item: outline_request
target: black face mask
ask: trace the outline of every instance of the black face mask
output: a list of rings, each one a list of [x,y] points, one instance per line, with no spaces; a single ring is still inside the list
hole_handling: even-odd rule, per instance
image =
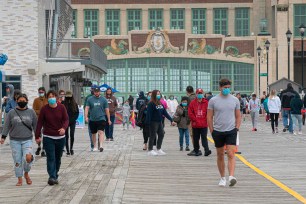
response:
[[[21,101],[23,102],[19,102],[17,103],[20,108],[25,108],[27,106],[28,102],[27,102]]]

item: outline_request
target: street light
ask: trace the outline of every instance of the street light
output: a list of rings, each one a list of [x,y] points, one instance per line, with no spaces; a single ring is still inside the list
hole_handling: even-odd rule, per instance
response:
[[[268,40],[265,42],[265,46],[267,54],[267,93],[269,93],[268,84],[269,86],[269,66],[268,68],[269,64],[269,51],[270,43]]]
[[[256,49],[258,56],[258,68],[259,72],[258,77],[259,82],[258,80],[258,85],[259,89],[258,87],[259,93],[258,97],[259,95],[260,97],[260,81],[261,75],[260,77],[261,72],[260,67],[261,62],[260,61],[260,57],[262,49],[261,50],[260,46]]]
[[[303,39],[304,39],[305,26],[303,23],[302,26],[301,24],[299,28],[300,30],[301,39],[302,53],[302,88],[304,88],[304,43]]]
[[[292,32],[288,29],[288,32],[287,30],[286,34],[288,45],[288,80],[290,80],[290,41],[292,36]]]

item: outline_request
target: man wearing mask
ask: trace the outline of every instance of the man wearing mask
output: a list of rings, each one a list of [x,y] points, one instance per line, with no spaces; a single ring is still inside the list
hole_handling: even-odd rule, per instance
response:
[[[116,109],[118,106],[117,100],[115,96],[113,96],[113,93],[111,88],[107,88],[105,95],[108,102],[111,123],[110,124],[106,123],[105,134],[107,139],[105,140],[108,141],[113,141],[113,130],[114,126],[115,116]]]
[[[219,171],[221,178],[219,182],[219,186],[226,187],[225,168],[224,154],[225,155],[224,145],[226,145],[226,150],[228,159],[229,179],[229,186],[233,186],[238,182],[234,176],[235,164],[235,152],[237,136],[241,122],[240,109],[240,104],[238,99],[230,94],[231,81],[227,79],[221,79],[219,83],[220,94],[215,96],[209,101],[207,117],[208,125],[212,136],[214,140],[217,153],[217,163]]]
[[[208,156],[211,154],[211,150],[209,150],[209,148],[207,138],[207,112],[208,102],[204,97],[204,92],[202,89],[198,89],[197,88],[196,93],[197,98],[190,102],[188,109],[188,115],[192,123],[193,139],[194,150],[187,155],[190,156],[201,156],[202,154],[199,143],[201,137],[202,145],[204,148],[205,153],[204,156]]]
[[[44,87],[40,87],[38,90],[38,93],[39,97],[35,98],[33,104],[33,110],[35,111],[37,118],[38,118],[42,107],[48,104],[48,101],[46,97],[46,91]],[[42,148],[41,146],[41,142],[40,144],[39,142],[38,147],[35,153],[37,155],[39,155]],[[45,157],[45,151],[43,150],[41,154],[41,156]]]

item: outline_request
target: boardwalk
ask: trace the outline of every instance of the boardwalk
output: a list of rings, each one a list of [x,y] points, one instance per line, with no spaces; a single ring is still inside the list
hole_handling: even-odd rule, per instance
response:
[[[302,203],[294,197],[254,171],[237,159],[236,175],[239,183],[233,188],[221,188],[217,186],[219,179],[216,164],[216,155],[215,150],[210,157],[188,157],[185,152],[178,151],[178,135],[177,128],[167,125],[163,149],[168,155],[161,157],[148,157],[142,149],[142,133],[137,130],[123,131],[120,125],[115,127],[115,141],[105,143],[105,149],[104,153],[94,152],[89,152],[88,137],[85,130],[77,130],[75,154],[72,158],[64,156],[60,176],[60,185],[51,187],[47,185],[46,163],[44,158],[38,158],[30,173],[34,184],[28,187],[25,183],[22,187],[15,187],[16,179],[12,170],[12,160],[9,146],[0,146],[0,203],[116,203],[232,203]],[[240,139],[240,150],[244,158],[257,167],[301,195],[306,197],[306,176],[305,172],[306,166],[305,148],[306,144],[306,135],[297,136],[281,133],[277,135],[272,135],[268,124],[262,121],[258,133],[250,133],[250,122],[245,122],[241,128]],[[211,142],[210,147],[214,149]]]

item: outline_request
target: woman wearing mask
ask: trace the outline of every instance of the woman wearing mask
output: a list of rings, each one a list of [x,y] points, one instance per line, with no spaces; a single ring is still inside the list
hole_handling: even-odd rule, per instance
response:
[[[154,90],[151,97],[150,101],[148,104],[146,118],[145,124],[149,126],[150,131],[149,146],[149,150],[148,155],[153,156],[160,155],[164,155],[166,154],[161,148],[164,136],[164,127],[162,123],[163,117],[164,115],[170,122],[171,120],[171,125],[175,126],[175,124],[160,101],[161,99],[161,95],[160,91],[156,90]],[[157,152],[153,150],[153,145],[156,138],[156,134],[158,135],[157,144]]]
[[[35,136],[37,143],[41,142],[41,132],[43,128],[43,138],[44,136],[43,144],[46,152],[47,158],[47,170],[49,175],[48,184],[51,185],[58,184],[58,173],[60,168],[62,155],[65,144],[65,132],[69,124],[69,120],[66,108],[61,104],[57,103],[56,99],[57,95],[56,91],[50,90],[47,94],[48,104],[41,109],[37,125]]]
[[[189,131],[188,127],[190,123],[190,120],[188,114],[188,97],[182,97],[181,103],[177,108],[173,119],[177,124],[179,132],[179,137],[180,151],[183,151],[183,147],[184,137],[185,137],[186,146],[185,151],[190,151],[189,144]]]
[[[4,124],[4,128],[2,134],[1,144],[3,144],[8,134],[10,138],[10,145],[14,162],[15,174],[18,179],[16,186],[22,186],[22,176],[24,176],[27,184],[30,185],[32,184],[29,174],[34,159],[33,152],[33,130],[35,130],[37,122],[37,118],[35,112],[31,109],[27,109],[28,99],[25,94],[20,94],[17,99],[17,107],[8,113]]]
[[[13,98],[14,97],[13,99],[8,101],[7,106],[6,104],[5,112],[8,113],[11,111],[9,110],[15,109],[17,105],[17,100],[18,96],[22,95],[21,94],[21,91],[17,89],[15,91],[14,89],[14,94]]]
[[[281,110],[281,103],[280,99],[276,94],[276,90],[272,90],[268,99],[267,106],[268,104],[268,111],[270,114],[271,123],[272,131],[273,135],[275,133],[278,133],[278,122],[279,114]]]
[[[66,94],[64,102],[63,100],[63,105],[64,105],[67,111],[69,119],[69,125],[65,132],[66,142],[66,152],[67,156],[74,155],[73,144],[74,146],[74,137],[76,125],[76,121],[78,118],[79,114],[79,110],[78,105],[74,99],[72,91],[67,91]],[[69,146],[69,134],[70,136],[70,149]],[[69,132],[69,128],[70,130],[70,135]]]

